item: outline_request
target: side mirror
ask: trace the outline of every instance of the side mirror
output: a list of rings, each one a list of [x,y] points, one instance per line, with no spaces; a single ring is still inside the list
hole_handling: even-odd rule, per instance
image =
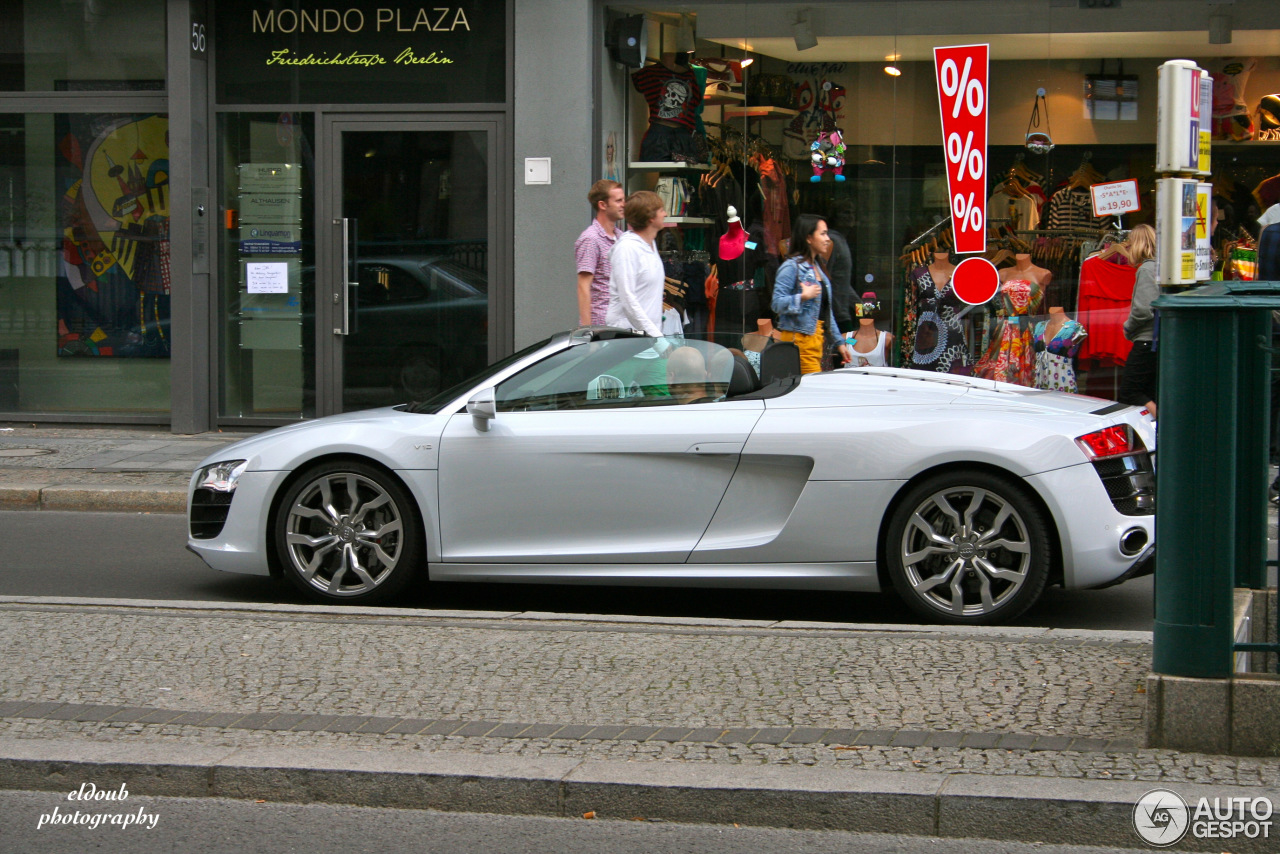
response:
[[[473,425],[478,431],[487,432],[490,428],[490,423],[496,416],[496,402],[494,389],[490,387],[477,392],[467,403],[467,410],[473,419]]]

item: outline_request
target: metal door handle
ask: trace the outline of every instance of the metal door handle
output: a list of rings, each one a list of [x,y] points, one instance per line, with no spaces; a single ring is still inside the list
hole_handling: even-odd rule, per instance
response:
[[[358,283],[347,281],[350,266],[349,247],[349,218],[343,218],[334,222],[341,225],[341,270],[340,277],[342,284],[339,293],[334,293],[334,302],[340,304],[340,326],[333,329],[334,335],[349,335],[350,289]]]

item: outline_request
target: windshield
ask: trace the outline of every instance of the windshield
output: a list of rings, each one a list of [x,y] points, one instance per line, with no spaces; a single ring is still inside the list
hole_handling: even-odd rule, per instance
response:
[[[490,365],[463,381],[423,401],[415,401],[405,406],[405,411],[420,414],[437,414],[444,405],[455,399],[469,388],[482,384],[487,379],[527,356],[548,345],[552,339],[548,338],[527,347]]]

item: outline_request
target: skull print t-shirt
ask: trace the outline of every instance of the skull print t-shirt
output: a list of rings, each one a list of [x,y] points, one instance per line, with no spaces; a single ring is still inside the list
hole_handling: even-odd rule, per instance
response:
[[[702,102],[703,92],[691,70],[685,69],[672,70],[660,64],[654,64],[638,70],[632,74],[633,84],[645,99],[649,107],[649,123],[659,120],[680,125],[692,130],[695,125],[696,108]]]

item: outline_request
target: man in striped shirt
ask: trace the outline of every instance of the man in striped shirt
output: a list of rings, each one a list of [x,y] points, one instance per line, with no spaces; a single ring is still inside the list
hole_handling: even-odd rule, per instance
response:
[[[588,195],[594,216],[592,221],[575,242],[575,249],[577,268],[579,325],[605,325],[605,315],[608,307],[611,270],[609,252],[622,233],[616,225],[624,216],[625,196],[623,188],[617,181],[602,179],[593,184]]]

